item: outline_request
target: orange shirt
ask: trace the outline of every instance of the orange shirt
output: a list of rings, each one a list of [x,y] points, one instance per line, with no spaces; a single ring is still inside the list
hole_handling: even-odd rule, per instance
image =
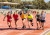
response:
[[[26,18],[25,14],[21,14],[21,18],[24,19]]]

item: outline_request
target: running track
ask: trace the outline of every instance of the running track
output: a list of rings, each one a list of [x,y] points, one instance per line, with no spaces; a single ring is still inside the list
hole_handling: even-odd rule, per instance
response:
[[[50,14],[46,14],[46,22],[44,27],[45,29],[44,30],[10,30],[10,29],[7,30],[4,30],[4,28],[10,28],[8,26],[5,18],[5,21],[3,21],[3,18],[4,16],[3,15],[0,15],[0,29],[3,28],[3,30],[0,30],[0,35],[40,35],[42,33],[47,30],[50,29]],[[21,18],[19,17],[20,20],[18,20],[17,25],[18,25],[18,28],[22,28],[22,21]],[[31,28],[36,28],[37,26],[36,26],[36,20],[35,17],[33,19],[35,20],[33,20],[34,26],[33,27],[30,24]],[[14,20],[12,21],[12,27],[15,28],[15,25],[14,25]],[[26,19],[25,24],[27,27],[28,28],[28,23]],[[34,15],[35,16],[35,15]]]

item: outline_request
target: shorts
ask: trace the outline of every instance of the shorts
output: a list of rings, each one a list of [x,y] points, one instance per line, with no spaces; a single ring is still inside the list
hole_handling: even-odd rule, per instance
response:
[[[18,19],[15,19],[16,22]]]
[[[45,20],[41,20],[41,22],[45,22]]]
[[[10,20],[8,20],[6,21],[11,23],[12,21],[13,20],[8,19]]]
[[[30,19],[27,20],[31,22],[33,21],[33,19],[28,20]]]
[[[6,21],[10,23],[12,22],[10,21]]]
[[[41,20],[37,18],[37,21],[39,21]]]
[[[23,21],[25,19],[27,19],[25,18],[23,19],[21,20]]]

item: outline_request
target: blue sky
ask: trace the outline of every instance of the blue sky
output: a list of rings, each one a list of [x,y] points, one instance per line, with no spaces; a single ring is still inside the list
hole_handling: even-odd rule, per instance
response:
[[[50,1],[50,0],[43,0],[46,2]],[[26,0],[24,0],[22,0],[24,1]],[[27,0],[28,2],[29,0]],[[31,0],[29,1],[33,1]]]
[[[45,0],[45,2],[46,2],[50,1],[50,0]]]

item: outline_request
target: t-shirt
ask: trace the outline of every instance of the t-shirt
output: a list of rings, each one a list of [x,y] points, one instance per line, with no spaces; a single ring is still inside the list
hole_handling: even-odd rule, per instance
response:
[[[43,14],[45,15],[41,15],[41,20],[45,20],[45,16],[47,15]]]
[[[29,19],[33,19],[33,15],[29,14],[31,15],[27,15],[28,20]]]
[[[26,18],[25,14],[21,14],[20,16],[23,20],[24,19]]]
[[[10,14],[10,17],[8,14],[7,17],[7,21],[10,22],[12,18]]]
[[[17,15],[13,14],[13,18],[16,19],[18,19],[18,15],[16,14]]]
[[[38,19],[40,16],[40,15],[36,15]]]

